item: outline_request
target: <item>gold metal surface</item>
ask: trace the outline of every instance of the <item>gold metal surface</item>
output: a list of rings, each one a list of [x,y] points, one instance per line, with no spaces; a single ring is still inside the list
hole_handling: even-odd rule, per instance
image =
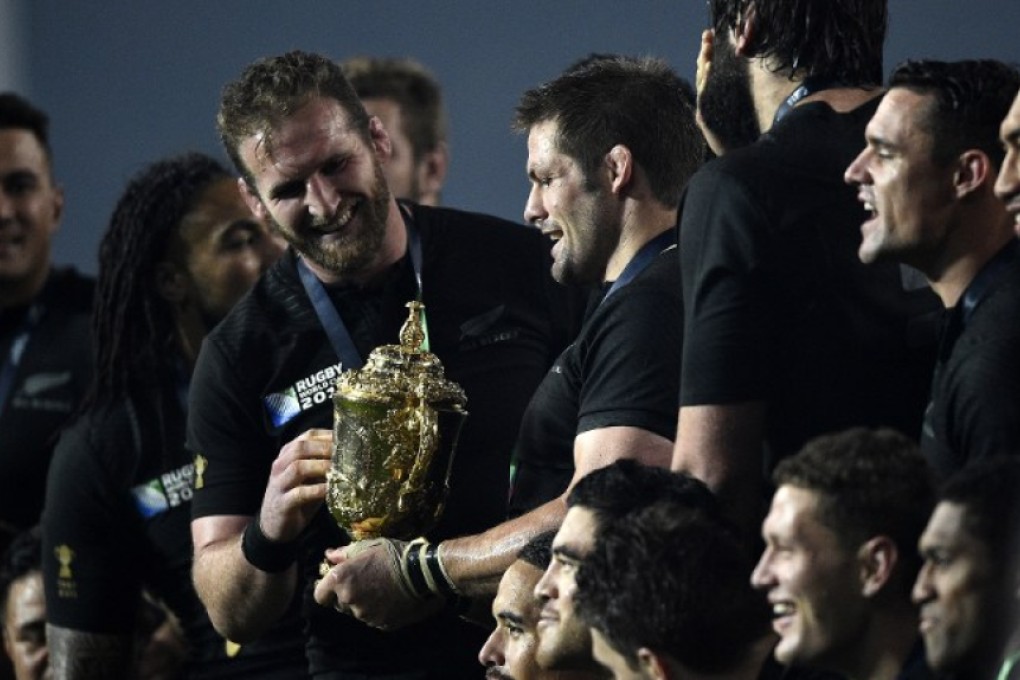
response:
[[[327,476],[327,504],[336,522],[355,540],[382,537],[404,539],[422,535],[435,524],[441,514],[448,489],[448,480],[458,435],[466,415],[466,397],[461,387],[444,377],[444,369],[436,356],[419,348],[425,335],[421,323],[423,304],[410,301],[408,318],[400,332],[401,345],[383,345],[372,352],[363,368],[342,373],[333,397],[334,431],[331,468]]]

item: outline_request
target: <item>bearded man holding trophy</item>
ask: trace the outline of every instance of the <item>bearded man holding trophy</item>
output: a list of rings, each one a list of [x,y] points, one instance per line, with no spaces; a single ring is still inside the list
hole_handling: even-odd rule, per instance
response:
[[[188,444],[204,473],[194,482],[194,583],[219,633],[240,644],[260,636],[276,619],[293,614],[303,597],[310,672],[320,678],[476,678],[475,656],[487,632],[458,618],[459,597],[434,597],[395,608],[387,629],[430,615],[430,620],[386,632],[359,621],[335,598],[325,607],[310,600],[325,551],[351,542],[373,555],[382,549],[390,565],[420,587],[440,586],[439,557],[423,542],[403,543],[422,534],[431,541],[484,530],[505,518],[508,466],[523,412],[537,385],[574,334],[578,296],[557,285],[550,275],[549,244],[540,233],[488,216],[395,201],[381,172],[391,153],[390,137],[377,118],[368,116],[336,63],[317,55],[293,52],[255,62],[225,88],[217,121],[222,141],[240,173],[239,188],[254,213],[270,221],[292,247],[204,341],[190,392]]]
[[[531,187],[525,207],[525,219],[554,239],[552,275],[563,284],[600,286],[601,294],[589,308],[578,338],[560,356],[535,393],[524,415],[517,446],[518,466],[510,503],[511,519],[484,530],[438,541],[428,538],[407,543],[388,540],[367,541],[326,553],[330,567],[314,591],[318,603],[338,606],[374,626],[392,628],[431,614],[440,603],[459,603],[459,598],[490,595],[520,550],[534,535],[558,528],[567,512],[566,498],[575,484],[590,472],[623,458],[667,468],[671,459],[678,403],[683,311],[675,226],[683,188],[704,157],[704,140],[695,123],[693,89],[661,60],[595,54],[573,65],[557,78],[524,93],[516,110],[515,127],[528,136],[527,172]],[[539,629],[539,637],[561,638],[565,617],[548,616]],[[473,419],[476,409],[469,395],[467,407]]]

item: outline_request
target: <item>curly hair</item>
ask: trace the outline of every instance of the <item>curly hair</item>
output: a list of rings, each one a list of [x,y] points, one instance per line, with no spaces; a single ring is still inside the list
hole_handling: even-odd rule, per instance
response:
[[[903,566],[904,585],[908,588],[921,563],[915,546],[935,505],[935,488],[933,474],[915,442],[893,429],[871,429],[860,427],[818,437],[810,441],[795,455],[780,462],[772,475],[776,487],[787,485],[814,492],[818,497],[818,520],[834,532],[844,546],[853,548],[875,536],[888,536],[896,543]]]
[[[240,156],[240,147],[244,140],[256,134],[264,134],[266,152],[272,153],[272,128],[316,97],[331,98],[340,103],[349,115],[352,127],[367,140],[369,136],[369,118],[357,94],[345,76],[340,65],[320,55],[299,51],[292,51],[282,55],[261,59],[248,66],[237,80],[226,85],[223,89],[217,119],[217,128],[225,149],[238,171],[254,192],[256,186],[250,169],[246,167]]]

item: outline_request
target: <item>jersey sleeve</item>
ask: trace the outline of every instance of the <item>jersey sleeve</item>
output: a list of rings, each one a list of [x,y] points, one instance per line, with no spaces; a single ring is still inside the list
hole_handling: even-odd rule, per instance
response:
[[[583,377],[579,400],[577,434],[596,429],[618,426],[637,427],[673,440],[676,427],[677,393],[682,341],[682,317],[678,276],[667,280],[677,288],[669,291],[666,281],[656,278],[657,285],[640,285],[636,281],[602,303],[610,307],[605,311],[585,358],[586,365],[580,368]],[[670,251],[659,258],[676,257]]]
[[[765,399],[770,356],[775,357],[775,338],[776,308],[780,303],[766,289],[770,227],[764,210],[758,205],[745,186],[723,170],[706,166],[691,179],[681,209],[680,246],[685,329],[680,386],[680,406],[735,403]]]
[[[224,515],[257,515],[267,483],[271,462],[275,457],[267,440],[259,404],[246,403],[243,396],[248,393],[241,384],[234,366],[227,362],[218,345],[207,338],[199,355],[190,389],[187,430],[187,446],[195,460],[195,486],[192,507],[193,517]]]
[[[141,594],[144,563],[136,548],[140,543],[141,521],[130,500],[130,491],[121,486],[87,433],[86,423],[81,421],[74,427],[60,437],[49,473],[45,508],[42,519],[43,535],[43,567],[48,621],[55,626],[94,633],[117,634],[130,632],[134,624]],[[131,454],[119,448],[130,444],[114,433],[105,433],[99,442],[111,457]]]

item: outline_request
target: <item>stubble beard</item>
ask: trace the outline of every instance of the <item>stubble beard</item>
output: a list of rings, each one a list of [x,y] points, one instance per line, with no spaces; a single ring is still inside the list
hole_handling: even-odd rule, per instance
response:
[[[619,246],[621,234],[621,225],[609,212],[599,191],[595,189],[591,195],[594,201],[574,223],[583,223],[587,226],[566,243],[571,249],[564,249],[559,260],[554,263],[553,270],[554,279],[559,283],[565,285],[598,285],[604,281],[609,261],[615,251]]]

